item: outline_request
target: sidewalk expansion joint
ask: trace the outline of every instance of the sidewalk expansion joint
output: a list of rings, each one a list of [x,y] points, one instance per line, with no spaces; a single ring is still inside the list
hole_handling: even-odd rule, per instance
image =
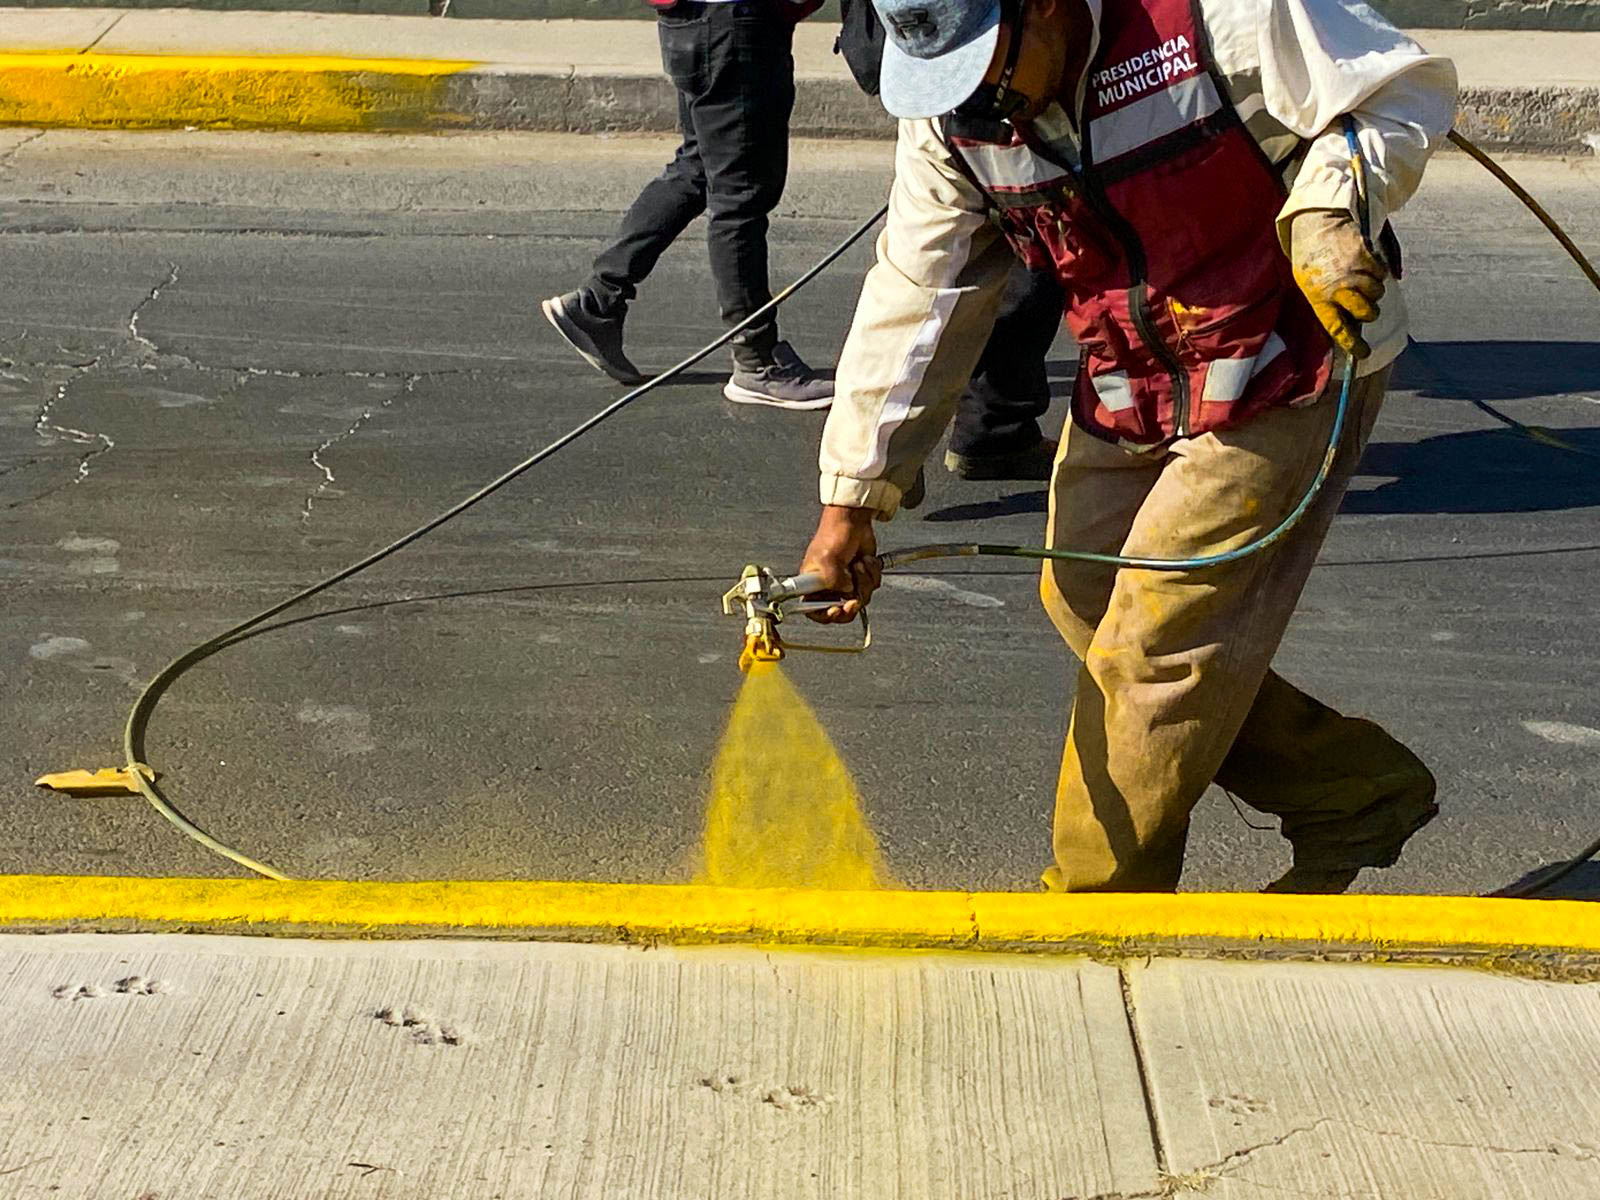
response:
[[[1119,965],[1117,969],[1119,985],[1142,1097],[1146,1113],[1158,1173],[1165,1179],[1170,1175],[1169,1162],[1154,1093],[1153,1083],[1139,1025],[1131,977],[1126,966]]]

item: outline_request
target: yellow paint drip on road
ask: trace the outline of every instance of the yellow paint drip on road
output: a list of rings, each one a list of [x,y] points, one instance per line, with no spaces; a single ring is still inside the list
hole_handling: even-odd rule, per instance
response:
[[[0,53],[0,123],[41,127],[135,128],[259,128],[350,132],[428,128],[450,123],[444,92],[448,78],[476,65],[472,62],[299,56],[206,56],[118,55],[63,53]]]
[[[895,886],[873,833],[862,814],[859,796],[848,770],[810,708],[785,677],[778,663],[756,662],[745,677],[714,765],[707,807],[699,884],[734,888],[817,888],[841,891],[863,891]]]

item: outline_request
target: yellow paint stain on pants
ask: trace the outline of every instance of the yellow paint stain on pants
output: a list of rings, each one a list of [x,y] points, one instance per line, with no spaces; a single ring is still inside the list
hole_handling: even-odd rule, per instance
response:
[[[857,891],[897,886],[886,866],[876,839],[861,812],[859,797],[848,771],[814,714],[775,663],[757,663],[746,676],[713,767],[703,846],[703,862],[697,883],[736,888],[810,888]]]
[[[452,119],[445,111],[445,81],[475,64],[462,61],[359,59],[304,56],[185,56],[52,53],[0,53],[0,124],[46,127],[127,128],[265,128],[322,131],[393,130],[434,126]]]

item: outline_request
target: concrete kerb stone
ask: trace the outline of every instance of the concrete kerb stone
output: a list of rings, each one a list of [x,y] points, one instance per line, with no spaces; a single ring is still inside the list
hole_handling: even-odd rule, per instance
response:
[[[1588,150],[1600,154],[1600,87],[1534,87],[1517,89],[1468,87],[1462,90],[1456,127],[1462,134],[1487,149],[1512,149],[1529,152],[1568,153]]]
[[[672,132],[678,125],[677,101],[669,81],[653,71],[588,71],[442,61],[275,57],[166,57],[154,55],[0,53],[0,123],[45,128],[238,128],[352,132],[480,130],[583,133]],[[1487,148],[1552,153],[1587,153],[1600,133],[1599,86],[1465,88],[1458,128]],[[792,129],[800,136],[886,138],[895,128],[878,105],[843,78],[800,77]]]
[[[594,74],[572,71],[561,75],[483,65],[443,79],[439,128],[590,134],[615,133],[666,133],[678,130],[677,97],[671,82],[659,74]],[[887,139],[893,137],[895,124],[874,101],[844,81],[798,78],[792,128],[798,136]]]
[[[797,890],[737,890],[702,886],[460,881],[397,883],[228,879],[0,876],[0,929],[16,932],[185,932],[369,938],[460,937],[654,945],[783,945],[1085,954],[1113,958],[1167,955],[1423,962],[1477,962],[1557,976],[1600,969],[1600,907],[1579,902],[1492,900],[1460,897],[1207,895],[1052,895],[888,891],[849,893]]]

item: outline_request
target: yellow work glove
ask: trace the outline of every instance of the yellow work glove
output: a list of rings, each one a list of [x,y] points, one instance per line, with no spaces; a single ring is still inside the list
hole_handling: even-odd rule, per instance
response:
[[[1383,298],[1388,270],[1368,249],[1355,216],[1343,210],[1307,210],[1294,215],[1290,228],[1290,257],[1294,278],[1336,346],[1355,359],[1366,359],[1372,351],[1360,333],[1360,326],[1376,319],[1379,314],[1378,302]]]

